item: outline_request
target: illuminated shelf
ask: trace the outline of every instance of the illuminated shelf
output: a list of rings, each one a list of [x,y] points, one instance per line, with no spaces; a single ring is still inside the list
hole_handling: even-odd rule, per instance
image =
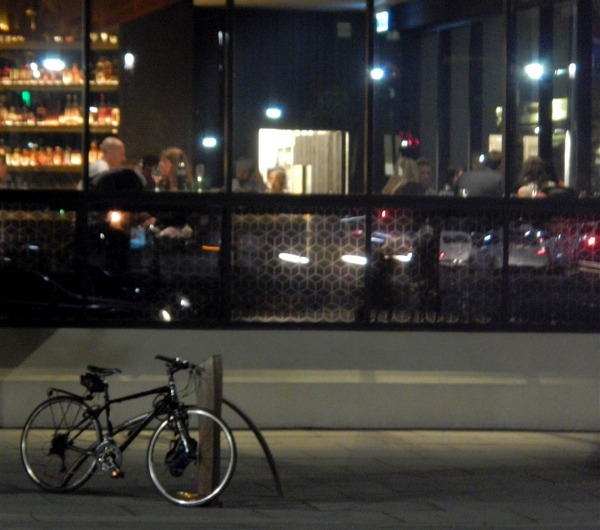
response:
[[[25,173],[30,174],[41,173],[48,174],[50,173],[55,174],[76,174],[82,172],[82,165],[64,165],[60,166],[56,165],[20,165],[18,166],[10,165],[8,171],[16,174]]]
[[[43,133],[66,134],[81,134],[83,131],[83,124],[79,125],[58,125],[54,126],[44,125],[0,125],[0,133],[11,133],[15,134],[22,133]],[[90,125],[90,133],[103,134],[113,134],[118,130],[119,126],[107,125]]]
[[[29,61],[41,62],[45,58],[58,56],[67,64],[80,64],[85,41],[69,38],[69,42],[57,42],[61,37],[50,37],[46,40],[28,40],[22,37],[0,34],[0,51],[6,59],[7,68],[0,79],[0,95],[7,112],[2,113],[3,119],[0,128],[3,143],[11,152],[9,171],[22,187],[75,189],[83,171],[83,164],[63,165],[27,165],[24,160],[53,161],[52,156],[45,156],[40,147],[39,155],[33,152],[31,145],[52,146],[61,145],[64,153],[83,134],[86,127],[81,116],[79,121],[71,119],[68,110],[70,102],[83,109],[83,92],[86,86],[81,77],[87,74],[86,82],[92,97],[89,106],[98,108],[84,118],[91,121],[102,115],[100,123],[89,123],[89,134],[100,137],[119,134],[119,87],[118,69],[113,69],[119,50],[118,36],[114,34],[101,32],[90,35],[90,49],[94,57],[89,60],[96,63],[96,69],[85,72],[83,68],[53,75],[42,75],[33,79],[33,72],[25,71],[25,64]],[[103,105],[114,120],[104,121]],[[56,161],[71,160],[79,162],[81,158],[60,157]],[[26,114],[20,111],[21,104],[30,109]],[[36,116],[47,119],[34,122]],[[30,93],[30,99],[24,97],[22,93]],[[20,157],[18,152],[26,154]]]
[[[40,41],[29,41],[25,40],[20,42],[0,42],[0,49],[7,50],[15,50],[48,51],[46,50],[57,51],[81,51],[82,47],[82,41],[68,42]],[[107,51],[105,52],[119,51],[119,44],[112,43],[108,42],[104,43],[100,42],[101,43],[96,42],[91,44],[91,51]]]
[[[25,91],[48,92],[71,92],[83,90],[83,83],[75,84],[64,84],[60,82],[54,83],[45,83],[25,82],[21,83],[17,82],[14,83],[0,82],[0,90],[9,91]],[[113,83],[99,84],[92,82],[90,84],[90,91],[95,92],[114,92],[118,91],[119,86],[118,82]]]

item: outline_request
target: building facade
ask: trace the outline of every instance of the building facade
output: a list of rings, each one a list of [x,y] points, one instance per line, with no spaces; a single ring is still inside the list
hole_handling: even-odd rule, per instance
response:
[[[598,146],[597,6],[591,1],[392,2],[384,8],[369,1],[347,8],[332,2],[318,6],[289,5],[275,9],[233,2],[159,2],[147,7],[91,1],[21,3],[0,2],[1,99],[0,114],[1,151],[8,164],[0,196],[2,335],[7,346],[0,381],[3,397],[0,425],[18,426],[47,386],[73,385],[87,364],[118,366],[129,374],[116,384],[142,387],[161,373],[151,360],[158,353],[195,359],[222,354],[225,362],[225,392],[267,427],[598,429],[599,423],[600,240]],[[100,187],[91,177],[99,159],[107,160],[106,137],[122,140],[124,155]],[[460,178],[460,172],[497,183],[497,190],[481,193]],[[273,189],[268,175],[275,168],[285,173],[284,189]]]

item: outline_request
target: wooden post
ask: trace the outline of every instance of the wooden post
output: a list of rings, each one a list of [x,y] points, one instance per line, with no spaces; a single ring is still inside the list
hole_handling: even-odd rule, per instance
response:
[[[198,427],[199,440],[198,449],[198,454],[200,458],[198,468],[198,494],[207,495],[214,490],[220,480],[220,431],[211,421],[200,421]],[[222,382],[223,372],[221,356],[212,356],[199,365],[198,372],[200,383],[197,390],[197,403],[199,407],[210,411],[219,418],[221,414],[222,396]]]

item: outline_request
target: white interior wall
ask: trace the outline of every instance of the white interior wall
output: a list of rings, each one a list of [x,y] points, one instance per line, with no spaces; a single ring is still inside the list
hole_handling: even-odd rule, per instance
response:
[[[158,354],[179,356],[199,363],[211,355],[222,355],[224,368],[224,395],[239,405],[261,428],[362,428],[600,430],[600,342],[595,334],[568,334],[320,331],[208,330],[8,329],[0,330],[3,347],[0,376],[0,427],[20,427],[35,404],[43,399],[48,386],[62,386],[79,392],[78,378],[88,364],[122,368],[123,374],[113,379],[113,396],[141,390],[164,383],[163,366],[153,358]],[[133,413],[137,407],[128,407],[125,411]]]

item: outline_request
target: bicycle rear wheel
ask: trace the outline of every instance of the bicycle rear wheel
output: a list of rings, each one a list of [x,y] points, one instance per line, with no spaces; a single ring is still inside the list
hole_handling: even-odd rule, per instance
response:
[[[101,427],[89,406],[79,399],[67,396],[59,396],[43,402],[31,413],[23,429],[20,446],[22,460],[26,470],[31,479],[44,489],[57,492],[71,491],[83,485],[92,475],[95,469],[96,461],[93,450],[101,440]]]
[[[164,421],[158,426],[149,443],[147,462],[151,480],[162,495],[173,503],[184,506],[195,506],[204,504],[214,499],[225,489],[234,472],[237,456],[234,438],[228,426],[220,419],[208,411],[195,408],[188,408],[183,423],[188,432],[191,448],[187,450],[173,418]]]

